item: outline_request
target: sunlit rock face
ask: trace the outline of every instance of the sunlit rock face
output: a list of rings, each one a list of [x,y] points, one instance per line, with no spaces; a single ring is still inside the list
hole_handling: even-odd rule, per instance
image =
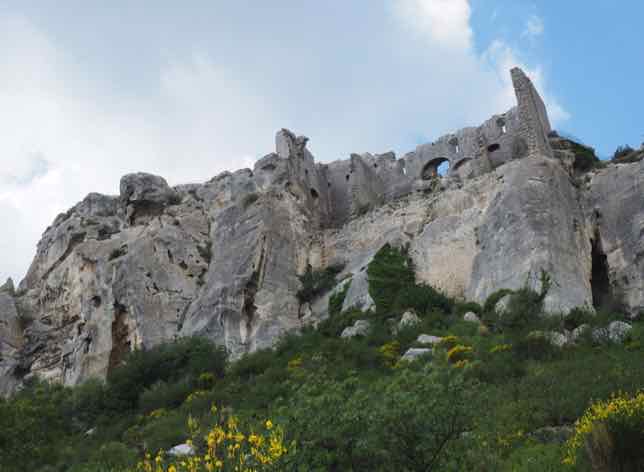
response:
[[[92,194],[55,220],[44,233],[30,269],[17,290],[11,282],[0,288],[0,393],[8,394],[33,375],[71,386],[91,377],[103,378],[133,349],[147,348],[181,336],[202,335],[226,347],[233,358],[273,344],[282,335],[328,316],[328,294],[303,304],[297,298],[302,273],[342,263],[344,269],[338,278],[351,285],[345,303],[371,305],[366,269],[374,254],[386,243],[407,247],[420,282],[431,284],[452,296],[481,301],[497,289],[530,286],[538,290],[542,269],[554,280],[544,304],[549,312],[565,312],[578,305],[592,306],[599,285],[623,293],[627,308],[634,314],[644,309],[644,205],[642,199],[643,163],[612,165],[578,179],[565,152],[551,149],[552,136],[545,106],[531,82],[518,68],[512,71],[518,106],[475,127],[463,129],[421,146],[398,160],[394,154],[352,154],[348,160],[317,164],[306,146],[308,139],[283,129],[276,134],[276,151],[258,160],[253,169],[225,172],[204,183],[170,187],[162,177],[139,173],[122,177],[119,196]],[[447,162],[449,169],[441,175],[438,168]]]

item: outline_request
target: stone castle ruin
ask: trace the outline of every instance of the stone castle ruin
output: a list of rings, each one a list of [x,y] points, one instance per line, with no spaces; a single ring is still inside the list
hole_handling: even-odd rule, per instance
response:
[[[17,289],[11,281],[0,288],[0,392],[9,393],[33,375],[71,386],[91,377],[104,378],[129,350],[153,346],[180,336],[203,335],[226,347],[234,357],[272,345],[281,335],[328,317],[328,293],[304,304],[297,298],[302,273],[338,265],[345,267],[337,279],[348,289],[343,308],[372,305],[365,268],[384,243],[407,247],[419,282],[430,284],[451,296],[481,302],[499,288],[539,287],[538,272],[547,271],[553,282],[544,306],[551,313],[565,313],[577,306],[592,306],[603,290],[618,293],[632,316],[644,311],[644,161],[610,165],[580,174],[573,146],[551,130],[545,105],[529,79],[519,68],[511,72],[518,106],[475,127],[465,128],[421,146],[397,160],[395,153],[350,155],[351,159],[318,164],[306,147],[307,139],[283,129],[276,134],[276,152],[259,159],[253,169],[225,172],[204,183],[170,187],[163,178],[147,174],[132,174],[122,177],[119,196],[92,194],[55,220],[44,233],[29,271]],[[437,170],[444,161],[450,166],[443,176]]]
[[[349,160],[336,161],[329,164],[316,164],[312,155],[306,148],[308,137],[297,137],[288,130],[282,129],[276,136],[276,152],[259,160],[252,172],[254,178],[264,185],[284,184],[290,191],[297,187],[302,197],[319,212],[322,226],[341,226],[350,218],[415,191],[430,190],[439,176],[438,167],[445,162],[449,164],[447,179],[458,181],[474,178],[491,171],[508,161],[537,154],[552,157],[553,153],[548,140],[551,129],[545,105],[528,77],[519,68],[511,70],[518,106],[501,115],[495,115],[478,127],[464,128],[430,143],[424,144],[398,160],[393,152],[381,154],[352,154]],[[287,182],[278,182],[285,173],[276,170],[290,165]]]

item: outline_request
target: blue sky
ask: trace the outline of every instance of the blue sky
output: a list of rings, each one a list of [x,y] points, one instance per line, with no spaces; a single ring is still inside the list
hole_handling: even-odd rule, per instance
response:
[[[505,111],[515,104],[507,69],[518,64],[531,76],[547,102],[554,126],[593,146],[606,157],[620,144],[638,146],[644,139],[644,123],[636,118],[644,108],[642,85],[644,62],[643,2],[636,1],[591,1],[453,0],[257,1],[56,1],[2,0],[0,6],[0,217],[6,224],[0,235],[0,277],[22,278],[34,253],[37,240],[53,218],[92,191],[117,194],[120,175],[143,170],[165,176],[171,184],[206,180],[224,170],[252,166],[254,161],[273,150],[274,133],[283,126],[310,137],[309,147],[320,162],[345,158],[352,152],[410,151],[417,145],[464,126],[477,125],[492,114]]]
[[[644,140],[644,120],[640,117],[644,106],[644,29],[641,22],[644,17],[644,1],[630,0],[617,2],[605,0],[577,1],[541,1],[537,2],[486,0],[476,0],[472,2],[472,21],[477,47],[483,47],[495,38],[502,38],[511,43],[518,39],[522,53],[528,63],[538,64],[542,67],[557,98],[571,114],[571,118],[557,127],[568,132],[594,147],[602,157],[610,157],[618,145],[627,144],[637,148]],[[538,41],[530,42],[523,35],[526,14],[533,14],[542,20],[544,27]]]

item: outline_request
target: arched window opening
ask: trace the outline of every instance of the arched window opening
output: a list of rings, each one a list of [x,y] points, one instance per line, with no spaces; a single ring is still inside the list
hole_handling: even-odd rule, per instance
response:
[[[318,193],[315,189],[311,188],[310,191],[311,195],[314,199],[318,199],[319,198],[319,194]]]
[[[346,181],[349,181],[350,178],[350,174],[347,174],[346,177]]]
[[[487,151],[491,153],[496,151],[500,149],[500,145],[497,143],[493,143],[495,144],[491,144],[487,147]]]
[[[501,130],[501,134],[505,134],[507,132],[505,119],[504,118],[501,118],[497,119],[497,125],[500,129]]]
[[[449,160],[445,158],[435,158],[430,161],[424,166],[420,177],[424,180],[429,180],[437,177],[446,175],[449,169]]]

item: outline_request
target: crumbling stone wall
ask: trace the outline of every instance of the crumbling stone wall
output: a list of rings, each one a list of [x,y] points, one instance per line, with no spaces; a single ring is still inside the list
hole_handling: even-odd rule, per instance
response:
[[[520,127],[519,135],[526,141],[529,156],[537,154],[553,157],[553,153],[548,140],[548,135],[551,131],[550,125],[545,104],[530,80],[521,69],[516,67],[511,70],[511,75],[517,99]]]

